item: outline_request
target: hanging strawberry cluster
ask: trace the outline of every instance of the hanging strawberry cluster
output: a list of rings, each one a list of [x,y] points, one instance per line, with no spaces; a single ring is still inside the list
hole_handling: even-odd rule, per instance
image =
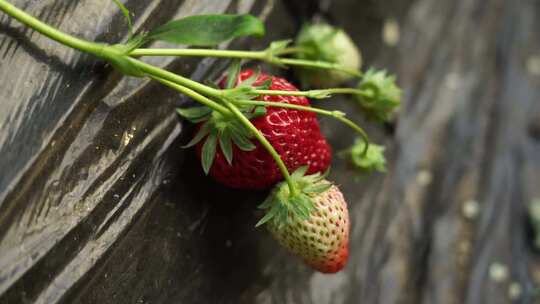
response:
[[[316,270],[328,273],[337,272],[345,266],[348,257],[349,219],[346,201],[338,188],[326,179],[333,151],[320,130],[317,115],[326,115],[338,119],[360,135],[347,154],[355,166],[366,172],[385,170],[384,147],[370,143],[364,130],[346,117],[345,113],[312,107],[309,99],[323,99],[335,94],[348,94],[368,118],[381,122],[391,119],[400,103],[401,92],[395,83],[395,78],[382,71],[371,69],[364,73],[360,72],[361,56],[353,42],[344,31],[324,23],[305,25],[295,42],[284,40],[271,43],[267,49],[259,51],[225,50],[210,48],[178,48],[166,49],[142,48],[146,44],[157,40],[198,47],[210,47],[238,37],[251,35],[262,36],[265,30],[261,21],[251,15],[198,15],[169,22],[146,34],[133,35],[129,11],[117,0],[113,0],[123,12],[128,22],[130,37],[127,43],[112,45],[87,41],[64,33],[32,17],[4,0],[0,0],[0,10],[37,31],[67,46],[103,58],[125,75],[151,78],[190,97],[202,106],[176,109],[181,116],[197,125],[195,134],[186,147],[195,147],[205,173],[226,186],[241,189],[270,189],[270,194],[260,207],[265,213],[257,225],[267,224],[269,230],[279,243]],[[226,74],[212,87],[151,65],[139,59],[144,56],[194,56],[228,58],[233,60]],[[241,68],[241,60],[257,60],[281,67],[294,66],[303,88],[324,87],[302,91],[285,79],[255,70]],[[357,83],[356,87],[327,88],[353,81]]]

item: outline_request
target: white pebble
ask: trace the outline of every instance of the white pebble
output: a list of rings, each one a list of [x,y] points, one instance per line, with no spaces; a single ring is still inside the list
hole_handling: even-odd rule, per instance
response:
[[[422,186],[426,186],[430,184],[431,183],[433,178],[431,172],[427,170],[423,170],[419,172],[416,178],[417,183]]]
[[[520,299],[520,298],[522,294],[522,288],[520,284],[516,282],[511,283],[508,290],[508,295],[510,299],[514,301]]]
[[[394,18],[390,18],[386,20],[385,20],[382,33],[382,38],[385,44],[392,47],[396,46],[399,43],[400,39],[400,28],[398,23]]]
[[[489,275],[492,281],[499,283],[506,281],[508,277],[508,270],[507,266],[501,263],[496,262],[491,265],[489,269]]]
[[[477,218],[479,213],[480,213],[480,206],[478,202],[474,200],[467,200],[467,201],[463,203],[462,210],[463,216],[468,219],[472,220]]]

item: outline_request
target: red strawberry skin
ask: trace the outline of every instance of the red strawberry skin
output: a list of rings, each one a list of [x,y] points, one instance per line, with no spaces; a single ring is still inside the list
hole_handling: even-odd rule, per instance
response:
[[[274,107],[267,107],[267,113],[250,121],[262,133],[278,153],[291,173],[301,166],[306,165],[310,166],[306,174],[312,174],[318,172],[324,172],[330,165],[332,153],[331,148],[322,134],[315,113]],[[256,147],[253,151],[243,151],[233,144],[233,158],[232,165],[229,164],[218,146],[216,156],[209,173],[218,182],[231,188],[259,190],[266,189],[284,179],[274,160],[264,147],[253,137],[252,141]],[[268,89],[275,90],[298,91],[296,87],[284,79],[261,73],[253,85],[261,85],[266,79],[271,79],[272,83]],[[259,96],[257,100],[287,103],[305,106],[311,106],[307,98],[298,96]],[[238,82],[242,82],[254,74],[254,70],[243,70],[239,75]],[[200,158],[204,140],[197,144],[197,153]]]
[[[268,229],[277,241],[291,253],[303,259],[309,266],[318,271],[325,273],[335,273],[341,270],[346,265],[349,254],[349,216],[347,206],[342,194],[336,186],[332,186],[329,190],[319,194],[314,198],[315,210],[311,212],[309,220],[305,220],[292,215],[290,219],[290,223],[280,228],[278,228],[274,222],[269,222]]]

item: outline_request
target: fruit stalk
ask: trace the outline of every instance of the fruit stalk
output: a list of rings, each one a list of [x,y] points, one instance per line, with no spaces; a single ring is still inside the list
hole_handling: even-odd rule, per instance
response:
[[[261,95],[277,95],[300,96],[304,96],[309,98],[320,99],[324,99],[329,97],[334,94],[345,94],[358,95],[364,97],[372,97],[373,94],[370,92],[365,90],[350,88],[331,88],[327,89],[322,89],[303,91],[283,91],[261,90],[254,90],[253,93]]]
[[[240,105],[250,105],[267,106],[283,108],[289,108],[298,110],[303,111],[311,112],[332,117],[340,121],[353,129],[359,133],[366,145],[364,149],[363,154],[367,152],[370,144],[368,135],[362,128],[349,119],[345,118],[345,113],[338,111],[331,111],[317,108],[277,102],[273,102],[253,100],[234,100],[233,103]],[[272,92],[271,89],[267,91]],[[291,92],[289,91],[282,91],[285,92]]]
[[[227,58],[248,59],[264,61],[271,64],[280,65],[300,66],[305,67],[340,71],[356,77],[362,77],[362,73],[358,70],[350,69],[334,63],[322,61],[317,61],[278,57],[281,55],[303,51],[301,48],[286,48],[269,55],[268,51],[240,51],[230,50],[208,49],[158,49],[140,48],[132,51],[128,54],[135,57],[144,56],[193,56],[208,57]]]
[[[226,116],[231,116],[234,114],[230,110],[225,107],[206,97],[184,86],[178,84],[156,76],[150,75],[149,77],[159,82],[188,96],[202,104]]]

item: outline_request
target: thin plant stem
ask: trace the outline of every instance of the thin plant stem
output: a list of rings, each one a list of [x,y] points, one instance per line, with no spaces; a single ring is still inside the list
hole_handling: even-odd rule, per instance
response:
[[[246,128],[248,128],[257,139],[263,146],[271,155],[274,159],[277,165],[288,185],[291,197],[296,195],[298,190],[297,190],[295,185],[285,164],[277,152],[267,139],[264,136],[252,123],[234,104],[226,99],[222,100],[232,112]]]
[[[332,111],[316,108],[278,102],[259,101],[253,100],[237,100],[232,102],[236,104],[243,105],[267,106],[274,107],[287,108],[299,110],[304,111],[313,112],[319,114],[333,117],[343,123],[350,127],[357,132],[358,132],[362,139],[366,144],[363,153],[364,154],[366,153],[370,143],[369,138],[365,130],[352,121],[346,118],[344,113],[339,111]]]
[[[187,96],[188,96],[202,104],[220,113],[225,116],[231,116],[233,115],[231,111],[225,107],[206,97],[186,87],[170,81],[152,75],[149,77],[169,87],[174,89]]]

